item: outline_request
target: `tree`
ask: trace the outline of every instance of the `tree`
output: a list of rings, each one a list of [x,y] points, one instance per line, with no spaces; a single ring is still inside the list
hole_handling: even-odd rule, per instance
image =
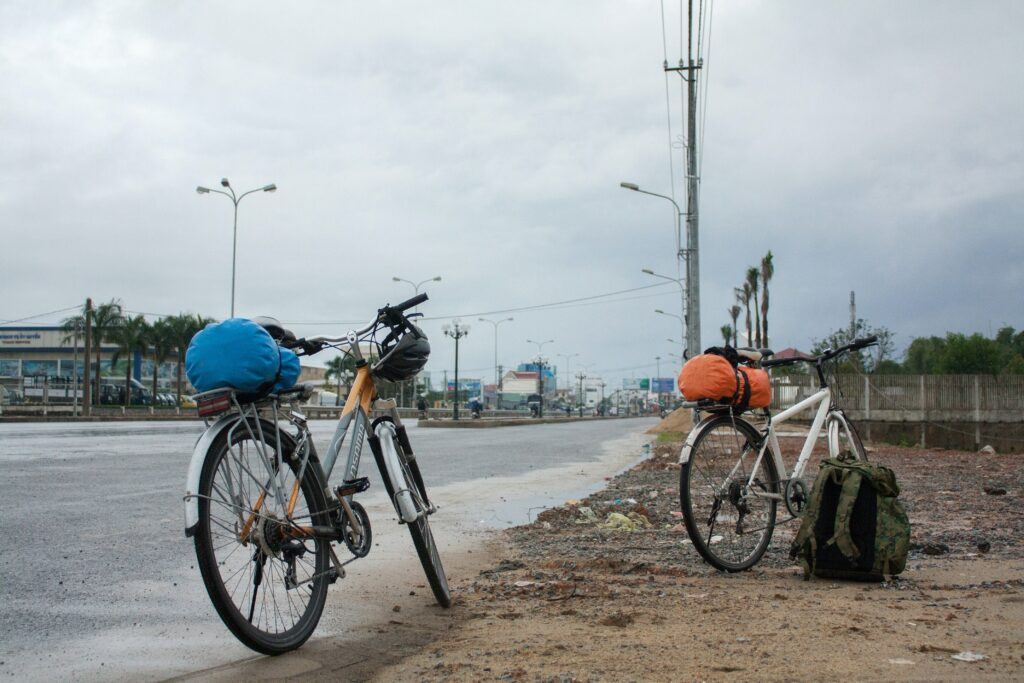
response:
[[[762,347],[759,306],[759,299],[758,295],[759,289],[759,269],[753,266],[747,269],[745,285],[749,287],[750,295],[753,300],[753,307],[755,316],[754,339],[748,339],[748,344],[752,344],[757,348]]]
[[[92,342],[95,355],[95,391],[93,395],[93,401],[98,405],[100,401],[101,369],[101,349],[103,342],[112,341],[112,337],[123,321],[123,308],[121,300],[115,298],[96,307],[93,312]],[[89,358],[85,360],[85,375],[88,375]],[[85,313],[83,308],[83,321]]]
[[[173,326],[169,322],[171,318],[165,318],[157,321],[151,325],[148,343],[151,348],[151,356],[153,363],[152,388],[152,397],[155,406],[158,390],[158,372],[160,364],[166,362],[176,350],[176,339]]]
[[[760,345],[768,346],[768,320],[769,298],[769,289],[768,285],[774,274],[773,253],[769,250],[766,255],[762,258],[760,267],[761,287],[761,318],[762,332]]]
[[[76,353],[76,355],[80,339],[84,338],[85,330],[85,316],[84,313],[68,317],[63,320],[61,324],[61,331],[63,335],[61,339],[61,345],[72,343]],[[86,369],[84,373],[86,380],[88,379],[88,359],[85,359],[84,365]],[[77,376],[78,371],[77,367],[72,370],[72,377]]]
[[[720,331],[723,337],[724,343],[727,347],[732,340],[734,334],[734,330],[732,326],[728,324],[721,326]]]
[[[126,359],[124,406],[129,406],[131,402],[131,372],[132,368],[131,355],[136,350],[145,352],[151,335],[150,326],[142,315],[122,319],[121,323],[115,329],[110,340],[118,346],[111,359],[112,366],[116,364],[123,354]]]
[[[738,326],[737,324],[738,318],[742,310],[740,305],[734,304],[728,310],[730,316],[732,321],[733,337],[732,346],[737,347],[738,345],[737,341],[738,331]],[[735,290],[738,297],[742,290]]]
[[[752,332],[750,310],[750,302],[751,296],[750,291],[749,282],[744,282],[743,286],[739,288],[735,288],[734,291],[737,301],[744,306],[746,314],[745,317],[746,339],[746,343],[750,345],[752,338]]]
[[[164,319],[170,334],[176,354],[176,388],[177,404],[181,405],[181,389],[183,385],[182,373],[187,350],[193,336],[211,323],[216,322],[214,319],[195,314],[182,313]]]
[[[936,369],[941,374],[998,374],[1006,369],[1011,359],[1010,352],[995,340],[986,338],[982,335],[977,333],[968,336],[958,333],[949,333],[946,338],[944,352],[940,358]]]
[[[353,378],[355,373],[356,365],[355,359],[350,354],[344,354],[331,358],[326,364],[327,371],[325,374],[325,380],[329,382],[332,378],[337,380],[337,392],[336,405],[341,406],[341,392],[342,384]]]
[[[943,338],[933,336],[915,338],[908,347],[905,355],[904,368],[908,373],[917,374],[934,374],[938,372],[938,368],[945,351],[946,342]]]
[[[874,335],[878,337],[878,346],[850,352],[838,359],[840,369],[848,371],[869,372],[877,372],[887,358],[891,358],[895,350],[894,335],[888,328],[872,326],[863,319],[859,318],[855,322],[852,337],[850,327],[840,328],[822,340],[815,340],[811,351],[812,355],[818,355],[829,349],[834,349],[850,343],[855,339]]]

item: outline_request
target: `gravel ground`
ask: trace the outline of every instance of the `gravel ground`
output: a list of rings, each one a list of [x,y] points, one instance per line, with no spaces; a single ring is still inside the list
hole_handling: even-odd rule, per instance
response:
[[[844,678],[859,679],[1020,679],[1024,674],[1024,519],[1020,507],[1024,471],[1017,456],[879,446],[868,457],[895,470],[912,524],[912,551],[904,575],[880,585],[809,580],[786,555],[796,523],[780,526],[767,556],[752,571],[730,575],[713,570],[693,551],[679,517],[679,443],[656,443],[649,458],[609,482],[604,491],[541,513],[533,523],[502,532],[494,566],[457,586],[456,626],[421,653],[379,673],[379,681],[409,676],[425,680],[664,680],[701,679],[760,680]],[[644,516],[652,527],[633,531],[603,529],[580,510],[589,507],[602,522],[611,512]],[[796,452],[801,440],[783,440],[783,452]],[[972,653],[984,657],[970,663]]]

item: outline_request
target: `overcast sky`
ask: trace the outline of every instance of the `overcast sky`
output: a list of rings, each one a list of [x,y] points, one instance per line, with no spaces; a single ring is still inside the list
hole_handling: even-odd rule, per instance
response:
[[[0,321],[116,296],[132,311],[227,316],[230,290],[231,202],[193,191],[227,176],[240,190],[276,182],[278,193],[249,195],[239,209],[238,312],[276,315],[302,334],[338,332],[413,292],[391,276],[420,280],[439,275],[423,313],[462,316],[472,329],[461,345],[463,375],[491,378],[493,331],[474,314],[640,287],[654,282],[640,268],[676,273],[671,205],[618,188],[625,179],[658,193],[671,193],[660,11],[658,2],[312,3],[4,2],[0,16]],[[770,249],[776,254],[770,316],[772,345],[806,347],[846,322],[848,291],[856,289],[859,315],[895,331],[901,348],[915,336],[1024,326],[1024,39],[1024,4],[1012,2],[928,2],[720,2],[713,14],[702,186],[701,259],[704,346],[715,343],[745,269]],[[652,310],[678,311],[678,290],[670,285],[622,296],[625,301],[521,313],[501,328],[499,362],[511,366],[536,352],[526,339],[550,340],[545,355],[572,354],[609,380],[654,373],[654,357],[661,354],[663,375],[674,374],[679,323]],[[453,346],[435,321],[424,325],[435,347],[429,370],[452,368]],[[667,6],[670,62],[679,58],[678,5]],[[678,77],[672,76],[672,134],[680,134]],[[674,150],[677,181],[683,158]]]

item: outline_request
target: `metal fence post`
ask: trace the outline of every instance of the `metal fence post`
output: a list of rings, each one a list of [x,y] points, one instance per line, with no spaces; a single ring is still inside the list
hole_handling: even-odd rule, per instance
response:
[[[920,400],[921,422],[921,435],[920,448],[926,448],[926,437],[927,417],[926,402],[925,375],[920,375]]]
[[[974,377],[974,408],[975,430],[975,450],[980,449],[981,445],[980,425],[981,421],[980,394],[979,378],[976,374]]]

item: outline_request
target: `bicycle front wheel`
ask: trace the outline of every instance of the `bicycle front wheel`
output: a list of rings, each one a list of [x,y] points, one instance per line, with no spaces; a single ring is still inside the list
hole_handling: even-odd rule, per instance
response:
[[[713,419],[698,435],[692,447],[689,459],[681,468],[680,489],[682,511],[689,536],[696,550],[709,564],[720,570],[734,572],[748,569],[759,561],[770,543],[775,523],[778,499],[779,483],[774,461],[768,451],[754,469],[761,435],[748,423],[725,415]]]
[[[310,637],[323,612],[329,580],[329,549],[326,541],[300,533],[299,527],[325,526],[330,524],[317,462],[311,458],[300,481],[290,519],[287,510],[300,464],[290,459],[292,441],[284,442],[283,466],[277,471],[276,429],[270,423],[250,421],[248,430],[243,422],[232,431],[227,429],[213,442],[200,476],[199,523],[194,541],[201,575],[214,607],[226,626],[243,644],[263,654],[276,655],[296,649]]]
[[[439,552],[429,524],[427,498],[425,492],[417,482],[421,480],[414,477],[410,466],[409,459],[399,443],[395,443],[405,484],[413,495],[413,500],[418,513],[417,519],[411,523],[407,523],[416,550],[428,582],[438,604],[447,609],[452,603],[450,589]],[[394,501],[396,488],[390,477],[382,459],[378,458],[378,465],[389,497]]]

